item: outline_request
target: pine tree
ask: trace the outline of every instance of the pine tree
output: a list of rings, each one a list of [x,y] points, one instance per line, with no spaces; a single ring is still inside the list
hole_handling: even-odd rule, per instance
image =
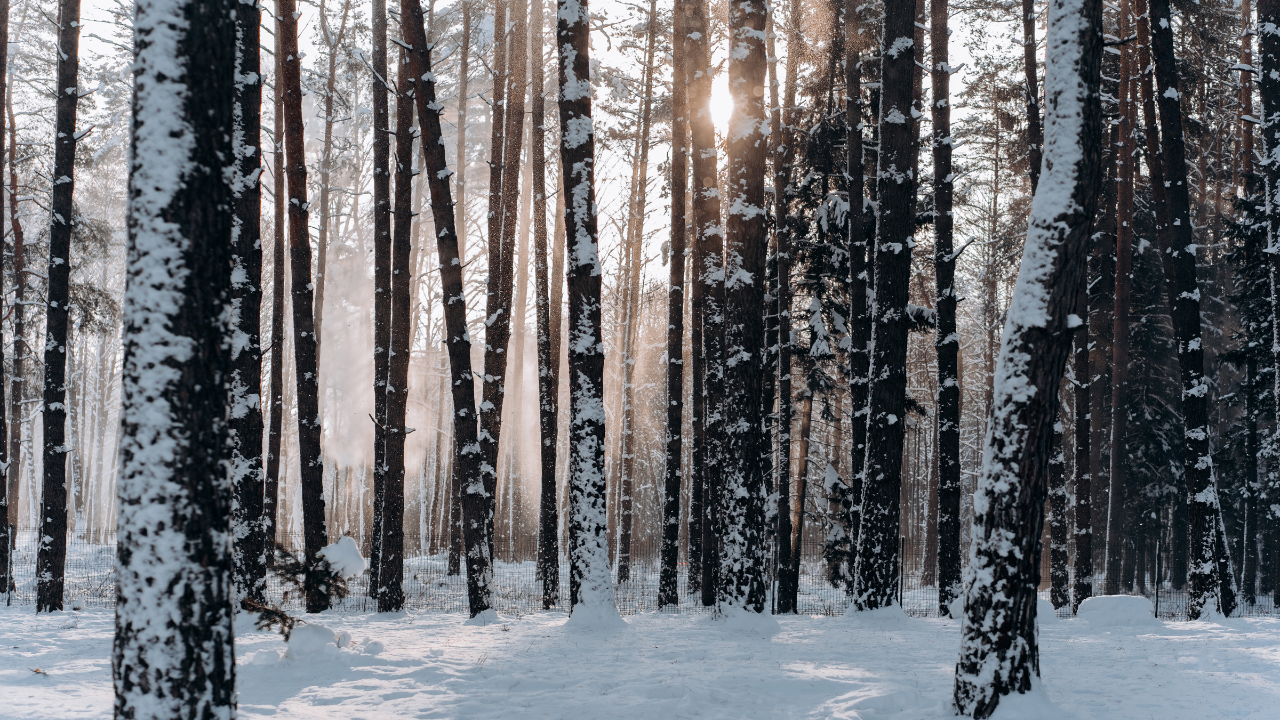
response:
[[[1004,695],[1027,692],[1039,670],[1035,623],[1043,510],[1059,387],[1070,351],[1069,316],[1077,308],[1086,272],[1086,250],[1101,183],[1101,114],[1099,87],[1102,46],[1102,4],[1097,0],[1054,0],[1049,8],[1045,170],[1032,208],[1026,246],[1004,333],[995,387],[996,399],[984,451],[984,466],[976,487],[973,548],[968,576],[960,660],[956,668],[954,697],[959,714],[980,718],[990,717]]]
[[[79,136],[76,130],[79,64],[80,0],[61,0],[59,5],[57,87],[71,90],[58,93],[55,108],[55,140],[47,289],[43,403],[43,471],[40,517],[40,540],[37,556],[37,611],[62,610],[67,537],[66,480],[68,445],[66,438],[67,414],[66,401],[68,354],[68,309],[70,298],[70,246],[77,215],[73,202],[75,152]]]
[[[374,340],[374,381],[373,385],[374,413],[373,511],[369,566],[369,594],[376,599],[379,587],[384,500],[388,462],[387,455],[388,393],[391,332],[391,276],[392,230],[390,150],[391,132],[388,92],[395,92],[388,73],[387,0],[374,0],[372,8],[372,22],[373,178]]]
[[[232,289],[232,194],[223,169],[232,159],[236,32],[233,3],[168,0],[135,4],[135,60],[125,321],[116,631],[112,664],[117,718],[235,717],[232,555],[232,484],[225,465],[229,458],[228,394],[223,379],[232,371],[227,319]]]

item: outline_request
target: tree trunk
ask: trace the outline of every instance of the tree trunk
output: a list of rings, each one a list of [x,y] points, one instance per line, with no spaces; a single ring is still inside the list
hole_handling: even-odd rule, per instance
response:
[[[937,329],[936,344],[938,371],[937,410],[938,499],[937,528],[939,609],[942,614],[950,616],[950,604],[961,593],[960,527],[961,474],[960,461],[960,391],[958,365],[960,344],[957,325],[957,295],[954,278],[956,256],[954,250],[952,139],[950,134],[949,65],[948,43],[949,37],[947,0],[931,0],[931,45],[933,56],[931,79],[933,98],[932,104],[935,214],[934,219]],[[1038,109],[1028,100],[1028,113],[1035,112],[1038,124]],[[1031,64],[1034,79],[1034,55]]]
[[[561,121],[561,165],[566,196],[565,225],[568,236],[569,332],[568,336],[571,409],[569,478],[570,508],[571,612],[599,618],[617,617],[607,555],[604,460],[603,343],[600,312],[601,272],[598,250],[594,171],[594,139],[591,104],[588,9],[586,0],[559,0],[557,31],[559,54],[559,109]]]
[[[325,82],[324,109],[324,129],[320,173],[320,218],[318,232],[315,284],[315,322],[318,366],[323,342],[323,321],[327,264],[327,251],[331,227],[330,193],[331,185],[333,141],[333,110],[337,63],[337,55],[344,41],[351,4],[351,0],[343,0],[340,25],[336,36],[330,31],[324,0],[319,3],[319,19],[322,37],[328,53],[328,70]],[[382,51],[385,71],[385,42]],[[378,83],[375,78],[375,95]],[[378,55],[375,48],[375,61]]]
[[[8,121],[8,138],[10,231],[13,239],[14,296],[12,305],[13,323],[13,356],[11,362],[8,439],[8,464],[6,468],[7,526],[17,528],[20,502],[20,485],[22,466],[22,434],[25,393],[24,376],[25,361],[30,352],[26,339],[25,317],[25,249],[23,228],[18,210],[18,180],[16,172],[16,125],[14,118],[12,93],[6,92],[4,103]],[[8,75],[4,73],[3,77],[7,83]]]
[[[1203,373],[1204,355],[1201,339],[1199,294],[1186,172],[1181,113],[1168,0],[1151,0],[1152,42],[1163,149],[1170,227],[1170,246],[1164,249],[1171,258],[1175,274],[1175,283],[1169,294],[1173,301],[1172,317],[1177,337],[1183,394],[1184,446],[1184,468],[1187,484],[1190,551],[1188,617],[1197,620],[1215,594],[1222,614],[1229,615],[1234,608],[1234,598],[1230,592],[1231,579],[1217,576],[1214,531],[1219,522],[1220,509],[1213,479],[1209,440],[1208,382]]]
[[[697,414],[703,435],[696,440],[702,447],[700,472],[701,548],[699,589],[704,607],[714,605],[720,559],[717,519],[721,514],[719,478],[724,468],[721,445],[722,425],[724,325],[722,321],[724,305],[723,240],[719,196],[715,132],[709,105],[712,81],[709,51],[707,0],[691,0],[687,12],[686,57],[690,79],[692,169],[695,187],[693,204],[695,237],[694,260],[695,283],[702,285],[701,292],[695,291],[695,311],[700,321],[703,356],[703,407]]]
[[[70,243],[77,220],[73,197],[75,153],[77,144],[76,119],[79,91],[78,87],[80,16],[80,0],[60,0],[57,85],[62,91],[57,93],[55,116],[55,140],[49,247],[42,417],[43,421],[43,475],[40,518],[41,528],[37,559],[37,611],[62,610],[67,535],[66,490],[67,441],[66,379],[69,314]]]
[[[1102,46],[1102,3],[1098,0],[1060,0],[1049,5],[1049,61],[1046,73],[1046,170],[1033,201],[1026,245],[1005,328],[996,384],[996,400],[984,452],[984,466],[975,491],[974,545],[968,574],[960,661],[957,665],[954,696],[958,713],[979,718],[990,717],[1005,694],[1028,692],[1039,671],[1036,627],[1036,596],[1048,468],[1059,387],[1070,350],[1070,314],[1077,309],[1087,273],[1085,258],[1101,183],[1102,118],[1099,87]]]
[[[286,230],[284,152],[283,86],[280,80],[282,59],[278,52],[275,57],[273,160],[274,241],[272,259],[272,288],[270,384],[271,392],[263,518],[267,567],[273,567],[274,563],[283,433],[283,373],[285,289],[285,248]],[[280,30],[278,19],[275,24],[278,38]]]
[[[282,83],[288,189],[289,239],[291,262],[291,282],[300,477],[307,572],[305,590],[306,612],[319,612],[328,608],[329,600],[322,587],[318,573],[311,570],[317,562],[317,553],[326,545],[325,506],[323,495],[323,458],[321,450],[321,419],[318,406],[318,374],[314,327],[311,248],[309,239],[304,128],[301,103],[301,60],[298,47],[296,0],[277,0],[276,15],[280,24],[277,37],[280,46],[277,52],[282,55],[280,76],[276,82]]]
[[[1053,437],[1048,472],[1049,533],[1050,537],[1050,600],[1056,610],[1070,605],[1067,534],[1067,493],[1065,469],[1066,461],[1064,453],[1062,427],[1061,422],[1057,420]]]
[[[11,558],[15,541],[14,535],[15,525],[12,521],[10,507],[17,504],[17,493],[11,491],[8,479],[13,460],[17,459],[17,453],[10,454],[8,442],[9,425],[17,425],[17,415],[6,408],[4,395],[3,372],[0,370],[0,471],[5,477],[0,480],[0,594],[8,594],[14,579],[10,576]],[[0,0],[0,109],[7,105],[8,89],[8,73],[7,64],[9,0]],[[4,166],[5,120],[4,114],[0,110],[0,178],[3,177]],[[16,365],[19,341],[15,333],[13,359]],[[4,364],[3,350],[0,346],[0,369]],[[2,277],[0,278],[0,297],[4,297]],[[10,187],[10,197],[16,196],[16,187]],[[15,252],[14,261],[15,268],[21,265]],[[0,222],[3,216],[3,203],[0,201]],[[9,306],[12,311],[17,309],[16,301]],[[11,380],[17,379],[11,373]],[[15,250],[21,246],[15,244]]]
[[[466,230],[466,171],[467,167],[466,140],[468,105],[469,60],[471,45],[472,8],[470,2],[465,0],[461,3],[462,21],[462,35],[460,53],[458,125],[457,132],[457,176],[455,181],[457,200],[454,206],[454,228],[457,233],[457,257],[460,265],[465,262]],[[461,555],[463,547],[463,527],[461,477],[454,468],[449,475],[449,505],[448,524],[449,552],[447,574],[456,576],[461,570]],[[464,287],[460,280],[459,291]],[[446,332],[450,331],[446,322]]]
[[[232,346],[232,377],[230,388],[231,477],[234,499],[236,585],[239,598],[262,602],[265,588],[265,556],[267,549],[263,520],[262,434],[260,313],[262,296],[261,197],[261,132],[262,80],[260,57],[261,8],[255,3],[235,3],[237,43],[235,81],[233,148],[236,160],[232,189],[235,209],[231,240],[233,249],[231,299],[237,326],[236,339]]]
[[[369,558],[369,594],[376,598],[379,590],[383,515],[386,475],[389,467],[386,455],[387,447],[389,348],[391,332],[391,239],[390,122],[388,91],[394,91],[388,73],[386,0],[374,0],[372,10],[373,187],[374,265],[374,414],[374,473],[372,535]]]
[[[129,278],[124,304],[124,358],[116,623],[113,664],[116,718],[234,717],[235,708],[232,483],[225,468],[231,459],[231,429],[224,421],[229,398],[224,380],[234,369],[225,324],[232,287],[232,193],[222,168],[233,156],[233,102],[236,55],[235,12],[233,2],[136,3],[133,27],[136,32],[127,273]],[[164,73],[171,67],[186,68],[178,78]],[[63,27],[72,27],[72,13],[63,13]],[[143,42],[160,36],[167,42]]]
[[[418,79],[415,93],[424,159],[424,172],[430,191],[442,285],[445,326],[451,373],[451,390],[454,409],[454,455],[452,464],[453,484],[460,494],[468,584],[469,611],[472,617],[492,608],[492,557],[490,544],[484,533],[490,495],[483,486],[477,432],[474,382],[471,361],[471,342],[466,323],[465,296],[454,221],[454,208],[448,181],[450,175],[441,138],[440,106],[437,101],[420,3],[415,0],[402,0],[402,18],[407,9],[406,36],[409,47],[409,76]]]
[[[1073,390],[1075,459],[1074,474],[1074,501],[1075,521],[1073,530],[1075,546],[1072,610],[1073,616],[1081,603],[1093,594],[1092,506],[1090,463],[1090,388],[1088,310],[1088,277],[1087,272],[1076,314],[1081,324],[1075,331],[1073,341],[1073,371],[1074,379]]]
[[[855,602],[858,610],[870,610],[894,604],[897,594],[901,473],[905,427],[906,367],[908,320],[906,312],[915,221],[914,201],[917,179],[908,171],[913,157],[918,153],[919,139],[911,79],[919,49],[913,46],[914,4],[909,0],[889,0],[885,7],[883,33],[878,183],[879,211],[875,253],[875,308],[872,320],[868,427],[857,563],[855,573]]]
[[[684,299],[688,157],[687,87],[685,77],[684,11],[678,8],[673,14],[671,121],[672,149],[670,169],[671,219],[667,341],[666,447],[661,558],[658,601],[659,608],[679,604],[678,575],[681,488],[682,484],[681,465],[684,378]]]
[[[1028,148],[1027,164],[1032,194],[1036,193],[1041,171],[1044,138],[1039,104],[1040,94],[1038,85],[1036,23],[1035,0],[1022,0],[1023,57],[1025,114]]]

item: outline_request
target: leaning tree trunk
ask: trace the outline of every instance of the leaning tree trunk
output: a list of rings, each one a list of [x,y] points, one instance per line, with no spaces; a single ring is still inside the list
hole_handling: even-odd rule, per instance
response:
[[[588,9],[586,0],[559,0],[557,31],[559,54],[559,93],[561,165],[566,196],[565,225],[568,238],[569,337],[570,411],[569,459],[571,594],[572,614],[586,611],[587,619],[616,617],[617,613],[608,562],[604,464],[603,341],[601,330],[601,270],[598,250],[596,204],[594,182],[594,138],[591,101]]]
[[[975,490],[974,545],[968,574],[960,660],[956,667],[954,697],[958,713],[983,719],[991,715],[1004,695],[1028,692],[1039,671],[1035,620],[1046,485],[1060,384],[1071,348],[1071,316],[1084,292],[1090,229],[1101,185],[1102,116],[1099,89],[1102,42],[1102,5],[1100,0],[1054,0],[1049,7],[1045,169],[1032,205],[1027,240],[1005,327],[994,389],[995,401],[984,451],[984,465]]]
[[[559,370],[559,328],[552,329],[551,312],[559,316],[560,308],[551,306],[548,273],[548,234],[546,220],[546,160],[544,139],[546,131],[544,84],[545,70],[543,49],[545,44],[543,0],[534,0],[532,7],[531,51],[535,53],[532,64],[530,157],[532,165],[533,222],[539,392],[540,479],[537,575],[542,587],[543,609],[549,609],[558,602],[560,589],[558,529],[559,519],[556,497],[557,442]]]
[[[374,425],[373,508],[369,564],[369,594],[376,598],[380,584],[380,572],[384,495],[388,464],[386,456],[387,395],[391,325],[391,244],[390,124],[388,91],[392,90],[388,73],[386,0],[373,0],[372,21],[373,179],[374,341],[373,421]]]
[[[408,429],[406,422],[409,386],[409,365],[411,357],[411,318],[412,308],[410,283],[413,272],[411,261],[411,232],[413,220],[413,95],[415,80],[407,55],[402,52],[396,98],[396,130],[394,224],[391,253],[390,321],[387,397],[387,421],[384,431],[386,464],[381,511],[382,525],[381,529],[378,607],[380,612],[400,611],[405,603],[402,582],[404,563],[405,445]],[[419,5],[415,0],[402,0],[401,17],[408,18],[413,9],[404,5]]]
[[[694,181],[694,283],[701,285],[701,307],[696,304],[693,309],[700,323],[703,355],[703,409],[697,416],[702,426],[701,483],[700,589],[703,606],[714,606],[720,555],[716,519],[721,513],[719,483],[723,462],[722,444],[723,354],[724,343],[723,306],[724,301],[723,242],[719,197],[715,131],[710,109],[711,78],[706,0],[691,0],[686,11],[687,28],[686,59],[690,76],[692,170]]]
[[[882,52],[879,165],[877,178],[879,215],[874,256],[875,296],[872,323],[867,443],[855,580],[855,604],[860,611],[874,609],[894,604],[897,593],[901,476],[905,421],[908,286],[914,234],[916,178],[910,171],[919,143],[912,79],[919,48],[914,48],[914,2],[910,0],[888,0],[885,4]]]
[[[680,505],[682,487],[681,464],[683,411],[684,341],[684,298],[688,161],[687,87],[685,81],[684,11],[682,7],[673,14],[671,121],[672,151],[670,164],[671,218],[667,343],[666,446],[661,559],[658,606],[679,605],[678,580]]]
[[[287,218],[285,201],[283,91],[280,79],[281,56],[277,53],[275,57],[274,120],[273,145],[273,202],[274,206],[272,272],[271,353],[270,376],[271,398],[267,448],[267,462],[263,511],[263,537],[266,544],[266,560],[269,567],[274,565],[274,556],[283,434],[283,373],[285,290],[285,251]],[[275,23],[278,38],[279,20]]]
[[[764,186],[767,145],[763,89],[766,79],[767,59],[764,41],[766,6],[751,0],[732,0],[730,7],[730,34],[729,87],[735,103],[728,136],[728,160],[725,286],[725,357],[735,360],[724,365],[724,417],[725,447],[719,519],[723,528],[718,602],[722,612],[734,607],[762,613],[766,602],[765,548],[765,479],[760,458],[768,451],[765,412],[761,396],[764,369],[767,364],[764,330],[764,288],[767,239]]]
[[[235,127],[232,142],[236,162],[232,187],[235,214],[232,227],[232,271],[231,305],[236,324],[235,340],[231,349],[233,366],[230,387],[229,427],[232,439],[231,473],[234,501],[236,587],[239,598],[264,601],[267,544],[263,532],[263,496],[262,438],[260,313],[262,296],[261,199],[261,133],[262,79],[259,47],[260,41],[261,7],[255,3],[235,3],[237,37],[234,112]]]
[[[1205,611],[1206,606],[1216,595],[1221,613],[1229,616],[1234,607],[1231,577],[1219,577],[1214,537],[1220,514],[1209,444],[1208,381],[1203,372],[1204,352],[1201,341],[1200,308],[1193,229],[1191,223],[1178,81],[1168,0],[1151,0],[1152,53],[1155,67],[1156,97],[1159,109],[1170,228],[1170,246],[1164,250],[1171,258],[1175,280],[1170,295],[1173,306],[1171,313],[1178,341],[1178,354],[1181,371],[1185,444],[1183,464],[1186,477],[1190,532],[1188,617],[1197,620]]]
[[[279,23],[277,39],[281,73],[277,81],[282,85],[285,128],[286,175],[288,183],[288,230],[291,266],[291,299],[293,324],[299,459],[306,563],[308,568],[304,590],[306,612],[321,612],[329,607],[329,599],[322,586],[320,574],[312,570],[318,561],[317,553],[326,545],[325,506],[323,495],[323,457],[321,451],[321,420],[318,404],[318,373],[313,311],[312,262],[309,234],[304,126],[301,103],[301,59],[298,46],[296,0],[277,0],[276,13]]]
[[[231,458],[226,379],[234,370],[225,325],[232,288],[232,192],[223,171],[232,156],[236,32],[234,2],[171,0],[134,4],[135,58],[126,289],[123,312],[124,360],[115,641],[112,661],[116,718],[232,718],[235,712],[232,484],[225,467]]]
[[[948,0],[931,0],[931,43],[933,55],[931,82],[933,89],[932,118],[933,123],[935,260],[937,324],[936,345],[938,368],[937,413],[938,493],[937,527],[939,612],[950,616],[950,603],[961,593],[960,526],[961,477],[960,470],[960,431],[959,340],[956,315],[958,299],[954,281],[956,256],[954,250],[952,138],[950,132],[949,82],[951,71],[948,52]]]
[[[67,534],[66,487],[67,441],[66,377],[69,315],[70,244],[76,220],[73,196],[75,154],[77,141],[76,116],[79,96],[78,81],[78,48],[80,29],[80,0],[62,0],[60,4],[58,46],[57,87],[64,90],[57,93],[55,112],[55,138],[48,267],[43,399],[43,475],[40,516],[40,538],[37,557],[37,611],[62,610]]]
[[[436,234],[441,276],[446,340],[450,362],[452,399],[454,408],[453,435],[454,456],[452,464],[453,485],[460,488],[468,590],[469,610],[472,618],[493,607],[491,546],[484,535],[486,511],[489,505],[481,474],[470,338],[466,323],[465,297],[453,206],[448,180],[450,174],[445,157],[440,118],[441,107],[437,101],[421,6],[417,0],[402,0],[402,18],[407,16],[406,27],[410,76],[419,79],[415,92],[424,162],[424,172],[431,195],[431,205]]]

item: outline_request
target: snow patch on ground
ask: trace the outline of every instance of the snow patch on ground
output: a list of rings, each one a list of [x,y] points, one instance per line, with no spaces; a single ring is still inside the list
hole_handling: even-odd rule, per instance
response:
[[[1077,611],[1077,617],[1085,626],[1092,629],[1131,626],[1148,627],[1159,627],[1164,624],[1155,618],[1153,605],[1147,598],[1139,596],[1099,596],[1086,599],[1080,605]]]
[[[950,702],[960,637],[957,620],[907,618],[899,612],[849,613],[858,617],[777,616],[780,631],[770,636],[717,632],[705,617],[654,612],[632,616],[614,633],[565,632],[565,613],[538,613],[477,626],[458,613],[307,615],[308,627],[323,626],[333,638],[302,660],[288,655],[296,646],[272,631],[256,631],[244,617],[236,619],[239,718],[568,718],[844,718],[864,720],[952,720]],[[1280,703],[1280,618],[1248,618],[1216,623],[1158,623],[1141,627],[1141,632],[1100,632],[1075,619],[1040,626],[1042,683],[1032,694],[1002,699],[996,717],[1003,720],[1157,718],[1161,720],[1274,719]],[[18,720],[108,719],[112,714],[111,653],[114,612],[102,609],[37,616],[29,606],[0,607],[0,718]],[[336,645],[343,632],[354,638],[345,649]],[[76,628],[61,627],[74,617]]]

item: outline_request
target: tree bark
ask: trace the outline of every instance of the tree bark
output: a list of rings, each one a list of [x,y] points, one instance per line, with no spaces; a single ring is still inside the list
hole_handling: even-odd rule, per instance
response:
[[[682,486],[681,464],[684,378],[684,299],[688,157],[687,87],[685,79],[684,11],[677,9],[673,14],[671,121],[672,149],[669,180],[671,209],[670,260],[666,362],[667,366],[666,441],[661,559],[658,606],[679,605],[678,580],[680,505]]]
[[[13,320],[13,352],[10,381],[8,443],[8,464],[6,468],[7,526],[17,527],[22,461],[22,443],[23,409],[25,397],[24,372],[25,361],[30,352],[26,339],[25,317],[25,252],[24,233],[18,209],[18,179],[16,171],[16,124],[14,120],[12,93],[6,92],[4,103],[8,121],[8,147],[10,228],[13,240],[14,297],[12,306]],[[7,83],[8,74],[3,75]]]
[[[960,461],[960,390],[958,368],[960,342],[958,334],[954,244],[952,144],[950,125],[949,81],[951,72],[948,50],[949,33],[947,0],[931,0],[931,44],[933,59],[931,70],[934,174],[936,311],[937,317],[936,345],[938,369],[937,411],[938,500],[937,523],[939,613],[950,616],[950,604],[961,593],[960,527],[961,474]],[[1028,101],[1028,114],[1033,111],[1032,101]],[[1033,108],[1038,122],[1038,107]],[[1034,55],[1032,66],[1034,80]]]
[[[1085,256],[1101,183],[1102,117],[1099,88],[1102,45],[1102,5],[1100,0],[1054,0],[1049,6],[1048,45],[1045,171],[1032,204],[1026,247],[1005,326],[995,388],[996,399],[984,451],[984,466],[975,492],[974,545],[966,585],[966,598],[960,659],[956,669],[954,697],[959,714],[982,718],[991,716],[1004,695],[1028,692],[1039,670],[1035,619],[1043,512],[1059,387],[1071,348],[1070,316],[1078,307],[1087,271]]]
[[[312,262],[309,235],[304,126],[301,103],[301,60],[298,47],[296,0],[276,0],[276,15],[279,20],[277,53],[281,55],[281,75],[277,81],[282,85],[285,128],[286,173],[288,184],[289,241],[291,264],[291,298],[294,332],[294,353],[298,426],[298,444],[304,532],[304,544],[308,569],[304,591],[307,612],[322,612],[330,604],[318,573],[311,569],[317,564],[317,554],[327,543],[323,491],[323,458],[321,448],[321,419],[318,404],[318,373],[313,309]]]
[[[387,451],[389,349],[391,340],[391,266],[392,238],[390,156],[390,118],[388,92],[394,90],[388,73],[387,44],[387,13],[386,0],[373,0],[372,12],[373,187],[374,265],[374,414],[373,512],[369,564],[369,594],[376,598],[379,590],[384,499],[388,468]]]
[[[17,415],[5,406],[3,374],[0,370],[0,474],[5,475],[0,481],[0,594],[8,594],[14,579],[10,576],[11,560],[15,539],[13,535],[15,529],[11,517],[10,505],[16,505],[17,493],[11,491],[8,479],[16,454],[10,452],[8,440],[10,425],[17,425]],[[8,70],[7,65],[9,0],[0,0],[0,108],[6,107],[8,100]],[[0,109],[0,178],[3,177],[5,158],[5,116]],[[16,365],[19,340],[15,332],[13,360]],[[4,366],[3,348],[0,346],[0,369]],[[3,219],[3,203],[0,201],[0,227]],[[15,269],[21,266],[15,251],[14,260]],[[0,278],[0,297],[4,297],[2,277]],[[10,196],[16,195],[16,187],[10,187]],[[16,300],[10,306],[10,310],[17,310]],[[11,372],[11,381],[16,379]]]
[[[568,270],[569,306],[570,457],[569,478],[570,506],[571,614],[586,611],[587,617],[617,617],[607,554],[604,459],[603,344],[600,312],[601,270],[598,250],[594,171],[594,138],[591,103],[588,8],[586,0],[558,0],[557,45],[559,49],[559,96],[561,165],[566,196],[565,218],[570,264]]]
[[[1061,422],[1057,420],[1053,437],[1048,472],[1048,488],[1050,551],[1050,600],[1055,609],[1069,606],[1071,601],[1069,583],[1067,533],[1067,507],[1068,503],[1065,468],[1066,462],[1063,445],[1063,435]]]
[[[451,391],[454,408],[454,434],[453,483],[460,491],[468,585],[469,612],[472,617],[492,608],[492,548],[484,533],[490,495],[484,488],[478,439],[470,336],[467,330],[462,265],[458,258],[458,239],[454,225],[454,210],[448,180],[450,174],[441,142],[440,106],[437,99],[420,3],[416,0],[402,0],[402,16],[407,9],[408,19],[406,25],[410,76],[416,79],[415,93],[424,159],[424,172],[430,190],[442,284],[445,325],[451,375]]]
[[[911,80],[919,50],[914,43],[914,3],[910,0],[889,0],[885,6],[883,33],[878,184],[879,215],[875,251],[875,299],[872,323],[867,444],[855,584],[855,602],[858,610],[870,610],[894,604],[897,596],[901,475],[905,426],[906,368],[908,321],[906,312],[915,221],[915,195],[917,179],[909,170],[920,145]]]
[[[1209,446],[1208,382],[1203,373],[1204,353],[1201,341],[1200,308],[1193,229],[1191,223],[1181,112],[1168,0],[1151,0],[1152,51],[1155,67],[1156,97],[1159,107],[1170,226],[1170,246],[1162,249],[1171,256],[1175,279],[1170,293],[1183,390],[1184,458],[1190,528],[1190,545],[1188,618],[1198,619],[1215,595],[1222,614],[1229,616],[1235,605],[1231,578],[1219,576],[1214,536],[1220,513]]]
[[[460,54],[458,123],[457,136],[457,168],[455,184],[457,200],[454,206],[454,227],[457,232],[457,256],[460,264],[465,263],[466,229],[466,135],[469,98],[468,91],[472,22],[472,7],[470,1],[464,0],[461,4],[462,21]],[[447,574],[454,575],[460,574],[463,537],[462,497],[459,473],[451,470],[449,484],[449,552]]]
[[[1044,138],[1039,104],[1040,94],[1038,85],[1036,23],[1035,0],[1022,0],[1023,56],[1025,117],[1028,142],[1028,175],[1030,180],[1032,195],[1036,192],[1041,172]]]
[[[225,467],[231,458],[225,379],[233,369],[225,322],[232,288],[232,193],[222,169],[232,158],[236,32],[234,4],[228,0],[197,2],[137,2],[133,26],[136,33],[127,261],[128,280],[124,304],[124,364],[115,642],[112,662],[116,718],[232,718],[235,712],[232,483]],[[185,68],[180,76],[165,74],[172,67]]]
[[[230,385],[229,429],[232,437],[231,464],[236,542],[235,555],[235,579],[239,598],[262,602],[265,589],[266,555],[269,547],[263,534],[263,503],[264,491],[262,457],[263,422],[261,400],[261,366],[260,317],[262,294],[261,199],[261,132],[262,80],[260,56],[261,7],[255,2],[235,2],[236,52],[233,148],[236,160],[232,188],[235,211],[232,228],[232,270],[231,303],[237,327],[232,346],[232,377]]]
[[[1073,342],[1073,390],[1075,455],[1074,460],[1074,501],[1075,521],[1073,531],[1075,546],[1072,610],[1073,616],[1081,603],[1093,594],[1092,506],[1090,462],[1090,360],[1087,299],[1088,276],[1086,272],[1082,294],[1076,313],[1081,325],[1075,330]]]
[[[77,218],[73,199],[75,154],[77,141],[76,116],[80,92],[78,87],[80,16],[80,0],[60,0],[55,138],[49,247],[42,417],[43,421],[43,475],[40,518],[40,539],[37,556],[37,611],[62,610],[67,535],[66,474],[68,447],[66,440],[67,411],[66,407],[70,247]]]
[[[263,519],[267,567],[274,566],[283,427],[283,373],[285,290],[285,250],[287,223],[285,198],[286,192],[285,177],[283,92],[280,53],[275,53],[273,160],[272,166],[274,185],[273,189],[274,217],[273,227],[271,345],[270,383],[271,393]],[[278,19],[275,24],[278,38],[280,28]]]

